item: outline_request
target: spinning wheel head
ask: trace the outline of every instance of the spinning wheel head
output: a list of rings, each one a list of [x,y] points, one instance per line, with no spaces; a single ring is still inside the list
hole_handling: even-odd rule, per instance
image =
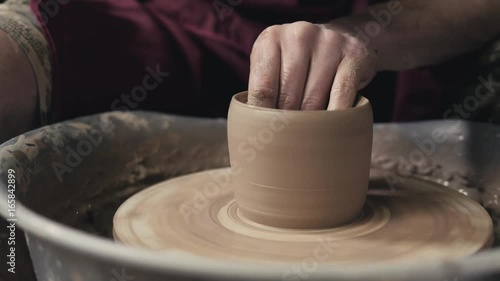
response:
[[[156,250],[179,250],[203,256],[232,260],[279,262],[300,262],[316,253],[321,263],[349,264],[415,260],[444,259],[467,256],[491,245],[492,223],[488,214],[479,204],[460,194],[433,183],[414,178],[409,178],[396,186],[394,190],[388,188],[386,183],[371,179],[366,203],[361,214],[356,220],[339,227],[319,229],[289,229],[267,226],[249,219],[238,207],[233,195],[233,188],[231,184],[211,193],[206,193],[204,188],[220,174],[229,174],[229,168],[192,174],[163,182],[135,194],[120,207],[114,216],[114,235],[116,240],[128,245]],[[204,201],[200,200],[200,194],[205,196]]]

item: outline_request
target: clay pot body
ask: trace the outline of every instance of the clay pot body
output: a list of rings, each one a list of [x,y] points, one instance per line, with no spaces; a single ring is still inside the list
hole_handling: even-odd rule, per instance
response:
[[[358,218],[365,201],[368,184],[373,131],[373,120],[371,106],[368,100],[362,97],[353,108],[335,111],[298,111],[269,109],[246,105],[247,93],[243,92],[233,96],[228,115],[228,141],[232,174],[231,183],[235,190],[235,198],[240,211],[243,216],[258,223],[278,227],[303,229],[332,227],[348,223]]]

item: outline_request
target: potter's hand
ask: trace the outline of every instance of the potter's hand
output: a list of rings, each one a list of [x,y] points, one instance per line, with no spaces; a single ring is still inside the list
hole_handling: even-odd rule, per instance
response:
[[[254,44],[251,56],[251,67],[249,81],[249,91],[248,104],[271,108],[303,110],[340,109],[352,106],[358,90],[367,85],[373,78],[376,72],[376,52],[354,37],[336,30],[333,25],[325,24],[314,24],[306,22],[298,22],[289,24],[279,25],[269,27],[262,32]]]

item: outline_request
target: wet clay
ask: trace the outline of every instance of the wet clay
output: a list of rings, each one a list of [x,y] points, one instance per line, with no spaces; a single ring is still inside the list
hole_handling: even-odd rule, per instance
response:
[[[482,249],[491,247],[493,239],[493,225],[488,213],[476,202],[437,183],[410,176],[389,186],[383,172],[370,174],[370,161],[372,142],[372,114],[369,102],[362,98],[354,108],[337,111],[287,111],[246,106],[246,93],[240,93],[233,98],[229,112],[228,127],[228,141],[231,168],[205,171],[166,181],[137,193],[120,206],[114,217],[113,237],[126,245],[162,251],[181,251],[201,256],[232,260],[276,262],[302,262],[311,257],[319,263],[349,264],[425,260],[443,260],[471,255]],[[415,171],[431,175],[432,169],[424,165]],[[385,161],[380,161],[386,170],[390,168]]]
[[[369,101],[362,97],[353,108],[333,111],[301,111],[269,109],[246,105],[247,93],[243,92],[233,96],[228,115],[228,142],[232,173],[232,185],[235,191],[235,198],[241,214],[253,221],[270,226],[299,229],[316,229],[337,226],[352,222],[358,218],[365,202],[370,164],[373,130],[372,110]]]
[[[367,199],[360,216],[353,222],[339,227],[320,229],[289,229],[266,226],[250,219],[238,208],[233,196],[234,184],[222,184],[216,180],[231,172],[228,168],[197,173],[162,182],[136,194],[121,205],[114,217],[114,236],[116,240],[131,246],[157,250],[179,250],[202,256],[231,260],[282,262],[301,262],[310,257],[322,263],[349,264],[456,258],[471,255],[482,249],[490,247],[492,240],[492,223],[488,214],[479,204],[459,193],[432,182],[410,177],[403,182],[389,187],[381,172],[373,171],[370,180]]]

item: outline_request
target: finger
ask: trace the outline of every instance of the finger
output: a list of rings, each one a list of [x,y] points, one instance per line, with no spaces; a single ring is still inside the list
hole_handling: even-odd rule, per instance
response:
[[[340,55],[332,55],[332,52],[328,49],[319,44],[317,49],[312,54],[311,63],[305,87],[304,94],[301,106],[301,110],[323,110],[327,108],[330,93],[336,72],[340,62]],[[330,44],[329,46],[334,46],[334,44]]]
[[[352,107],[358,90],[365,86],[374,77],[374,69],[373,60],[367,56],[362,57],[345,57],[340,63],[330,92],[330,96],[327,110],[345,109],[346,108]]]
[[[301,105],[307,76],[310,65],[311,51],[308,45],[311,41],[312,33],[306,34],[310,29],[305,28],[301,32],[304,34],[293,34],[292,38],[288,37],[283,41],[280,82],[280,91],[278,99],[278,109],[299,110]]]
[[[249,80],[248,99],[247,104],[270,108],[275,108],[277,103],[279,88],[281,61],[280,49],[278,43],[278,38],[274,37],[275,32],[269,31],[269,27],[257,40],[254,45],[251,56],[251,63]]]

